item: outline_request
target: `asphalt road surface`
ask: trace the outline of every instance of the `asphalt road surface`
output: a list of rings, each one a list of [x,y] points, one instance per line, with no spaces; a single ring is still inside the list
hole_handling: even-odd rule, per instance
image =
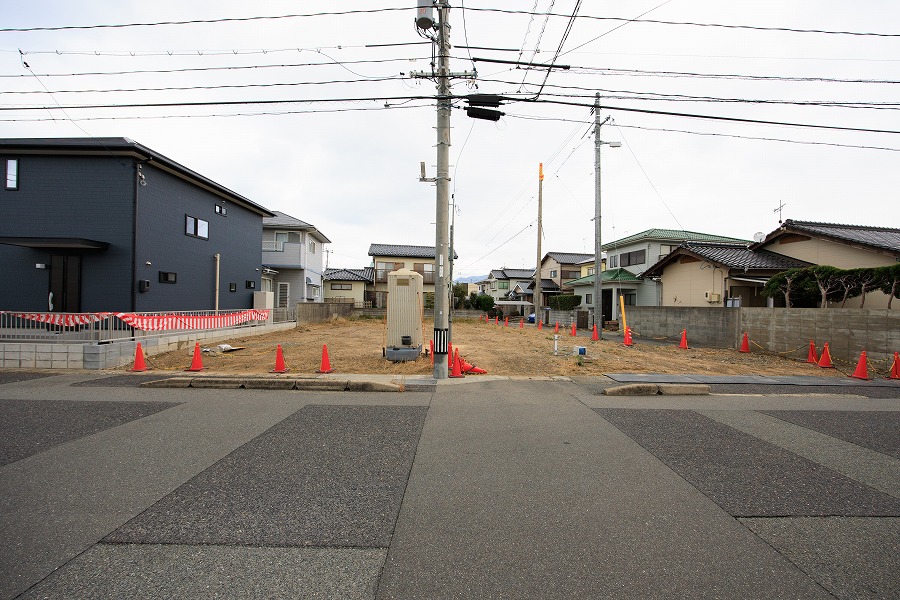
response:
[[[359,599],[526,598],[900,598],[900,386],[816,386],[721,384],[706,396],[613,397],[599,394],[614,380],[479,380],[408,387],[401,393],[139,388],[134,383],[151,378],[109,374],[30,374],[0,371],[0,598],[312,598]]]

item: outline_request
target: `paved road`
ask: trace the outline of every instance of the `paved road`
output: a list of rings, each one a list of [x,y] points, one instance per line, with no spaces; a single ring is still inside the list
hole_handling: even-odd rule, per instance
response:
[[[0,373],[0,598],[294,597],[299,598],[900,598],[900,393],[900,387],[857,388],[832,386],[813,394],[767,381],[763,390],[733,382],[722,394],[685,397],[610,397],[596,393],[614,380],[485,380],[407,388],[405,393],[375,393],[137,388],[124,376],[72,374],[45,377]]]

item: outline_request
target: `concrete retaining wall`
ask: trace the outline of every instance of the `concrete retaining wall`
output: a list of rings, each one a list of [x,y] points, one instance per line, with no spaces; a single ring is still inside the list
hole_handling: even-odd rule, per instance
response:
[[[297,323],[315,323],[327,321],[336,318],[350,318],[354,313],[354,307],[353,303],[341,302],[325,302],[321,303],[297,303],[296,314]]]
[[[207,345],[230,339],[253,336],[296,328],[294,322],[249,327],[229,328],[210,331],[186,332],[170,335],[147,337],[141,339],[107,343],[80,344],[28,343],[0,343],[0,367],[8,368],[57,369],[109,369],[131,364],[134,360],[137,341],[141,343],[146,355],[150,356],[179,349],[189,349],[195,344]]]
[[[743,332],[747,332],[750,340],[767,351],[801,359],[807,356],[810,339],[814,342],[819,353],[827,341],[833,359],[855,364],[864,349],[871,361],[888,361],[900,348],[900,312],[883,309],[847,309],[721,308],[636,307],[627,308],[627,323],[637,335],[650,338],[666,338],[678,343],[682,330],[687,329],[688,344],[709,347],[738,348]]]

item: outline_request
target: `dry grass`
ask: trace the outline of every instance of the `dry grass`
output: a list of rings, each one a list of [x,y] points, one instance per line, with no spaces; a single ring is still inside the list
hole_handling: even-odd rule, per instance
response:
[[[533,324],[519,330],[518,320],[507,328],[474,320],[460,320],[453,323],[454,346],[467,361],[495,375],[540,376],[586,376],[620,372],[647,373],[798,375],[841,376],[833,370],[816,368],[800,361],[754,351],[748,354],[729,349],[677,348],[677,340],[657,344],[637,338],[635,346],[625,347],[620,340],[605,339],[594,343],[587,337],[573,338],[561,330],[558,342],[558,356],[553,354],[553,330],[546,328],[539,332]],[[331,365],[336,372],[373,374],[432,374],[431,358],[423,356],[413,362],[393,363],[383,359],[382,350],[385,344],[385,326],[382,321],[366,319],[351,320],[339,319],[327,323],[303,324],[292,330],[219,342],[245,349],[226,353],[202,353],[205,372],[227,374],[264,374],[274,368],[277,344],[282,346],[285,362],[291,373],[314,373],[321,365],[323,345],[327,345]],[[182,371],[191,364],[193,348],[189,348],[150,357],[147,362],[156,369]],[[587,356],[575,356],[571,352],[576,345],[587,347]],[[433,325],[427,321],[423,327],[427,345]]]

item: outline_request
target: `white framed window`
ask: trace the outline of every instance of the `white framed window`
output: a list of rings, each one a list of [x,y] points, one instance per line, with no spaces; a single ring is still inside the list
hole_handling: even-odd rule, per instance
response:
[[[189,236],[196,237],[202,239],[208,239],[208,222],[198,218],[189,215],[185,215],[185,234]]]
[[[316,245],[315,241],[310,240],[308,244],[308,250],[310,254],[315,254],[316,252]]]
[[[5,189],[13,191],[18,190],[18,159],[6,159],[6,185]]]
[[[277,287],[276,308],[287,308],[290,300],[290,284],[286,282],[278,282]]]

